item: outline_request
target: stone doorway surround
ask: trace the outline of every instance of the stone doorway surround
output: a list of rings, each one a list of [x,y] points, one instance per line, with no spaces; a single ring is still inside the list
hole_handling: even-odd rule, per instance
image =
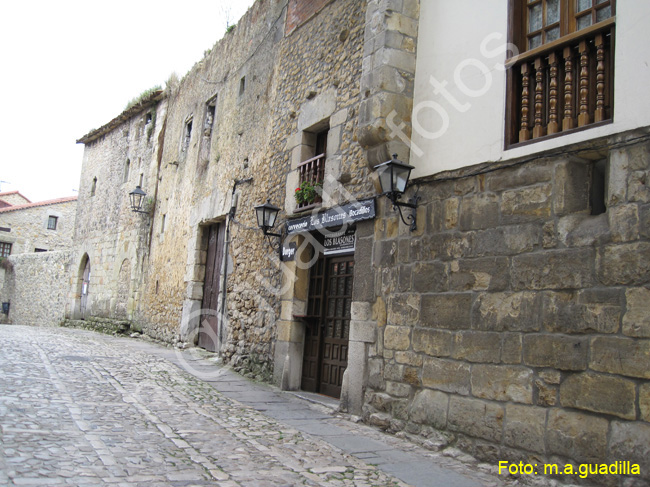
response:
[[[309,279],[309,269],[317,257],[313,257],[312,245],[304,233],[290,237],[289,242],[295,242],[297,248],[295,260],[283,263],[283,280],[280,318],[277,323],[277,339],[275,347],[274,368],[274,381],[282,390],[299,391],[301,384],[305,334],[305,323],[299,318],[306,313]],[[376,341],[377,331],[377,321],[373,319],[373,313],[371,303],[358,300],[365,294],[363,290],[368,289],[374,292],[374,279],[370,270],[374,221],[357,222],[357,249],[355,253],[355,274],[348,349],[348,365],[344,374],[340,402],[340,409],[353,414],[361,414],[365,386],[368,379],[368,355],[370,345]],[[369,233],[370,238],[358,238]],[[369,284],[368,279],[372,279],[373,283]]]
[[[187,244],[187,256],[185,280],[186,286],[186,294],[184,300],[180,328],[181,340],[189,343],[196,344],[200,325],[206,266],[209,226],[216,223],[227,224],[226,214],[229,207],[226,203],[230,203],[230,196],[215,189],[211,195],[205,198],[193,209],[190,220],[190,226],[193,230]],[[222,265],[221,272],[230,273],[232,269],[232,262],[228,258]]]
[[[69,305],[69,316],[73,319],[83,319],[85,311],[87,307],[87,293],[85,298],[83,297],[85,272],[87,266],[90,270],[91,264],[91,260],[88,252],[83,252],[81,252],[81,256],[77,261],[79,264],[77,270],[77,274],[73,280],[71,290]],[[82,303],[85,299],[86,301]]]
[[[349,328],[354,271],[354,253],[347,253],[338,255],[320,255],[318,261],[311,267],[308,293],[307,317],[305,317],[305,345],[303,355],[303,364],[301,389],[339,399],[344,372],[347,368],[348,358]]]

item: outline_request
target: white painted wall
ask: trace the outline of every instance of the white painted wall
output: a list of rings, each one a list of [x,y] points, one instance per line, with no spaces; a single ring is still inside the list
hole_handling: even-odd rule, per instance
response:
[[[650,125],[650,5],[649,1],[619,0],[616,9],[614,123],[504,151],[506,72],[499,68],[513,52],[507,50],[507,0],[422,0],[421,5],[416,76],[415,83],[412,142],[410,162],[416,167],[412,176],[419,177],[485,162],[505,160],[525,156],[585,140]]]

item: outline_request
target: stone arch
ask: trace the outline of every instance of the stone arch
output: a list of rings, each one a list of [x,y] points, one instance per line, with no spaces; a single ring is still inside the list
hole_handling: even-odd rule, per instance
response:
[[[84,319],[88,314],[89,308],[88,304],[90,289],[90,284],[91,268],[90,259],[88,253],[84,253],[79,264],[75,286],[75,295],[74,318],[79,319]]]
[[[116,302],[114,314],[116,318],[123,319],[130,319],[129,313],[130,315],[129,303],[131,292],[131,265],[129,259],[124,259],[120,268],[117,280]]]

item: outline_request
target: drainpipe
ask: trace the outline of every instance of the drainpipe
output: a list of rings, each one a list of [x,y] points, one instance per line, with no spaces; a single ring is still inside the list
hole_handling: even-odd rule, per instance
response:
[[[224,258],[222,266],[223,271],[221,292],[222,294],[221,299],[220,316],[218,330],[219,351],[221,351],[221,345],[224,339],[224,321],[227,316],[227,287],[228,265],[228,257],[231,235],[230,230],[231,222],[235,215],[237,207],[238,199],[236,193],[236,189],[238,185],[251,182],[254,178],[250,177],[243,179],[235,180],[233,186],[231,197],[231,207],[228,216],[226,227]]]

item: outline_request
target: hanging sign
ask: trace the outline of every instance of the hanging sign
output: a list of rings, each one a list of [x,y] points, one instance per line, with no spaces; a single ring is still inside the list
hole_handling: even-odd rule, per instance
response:
[[[375,198],[363,200],[336,207],[311,215],[290,220],[287,223],[287,233],[308,232],[319,229],[351,224],[356,222],[375,218]]]
[[[286,262],[295,260],[295,258],[297,247],[296,242],[285,243],[286,242],[282,244],[281,253],[281,261]]]
[[[323,251],[324,255],[333,255],[354,252],[356,239],[355,236],[356,228],[348,228],[343,232],[333,235],[325,237],[323,243]]]

